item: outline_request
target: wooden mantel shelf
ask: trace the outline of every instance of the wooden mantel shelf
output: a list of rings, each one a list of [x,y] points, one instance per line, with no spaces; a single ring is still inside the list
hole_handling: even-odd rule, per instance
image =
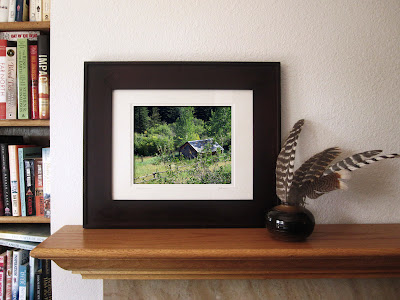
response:
[[[266,229],[259,228],[251,229],[84,229],[80,226],[65,226],[42,243],[31,252],[32,257],[54,260],[61,268],[80,274],[86,279],[218,279],[309,278],[400,277],[400,224],[362,224],[358,225],[317,225],[313,234],[305,243],[286,243],[271,239]]]

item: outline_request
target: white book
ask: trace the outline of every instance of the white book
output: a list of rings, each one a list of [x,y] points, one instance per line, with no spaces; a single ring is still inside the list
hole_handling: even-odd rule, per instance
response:
[[[18,300],[19,298],[19,284],[20,266],[27,263],[29,259],[29,251],[25,250],[15,250],[13,253],[13,267],[12,274],[13,272],[12,279],[12,299],[14,300]]]
[[[29,5],[29,21],[31,22],[35,22],[36,20],[36,11],[35,6],[36,8],[36,1],[34,0],[30,0]]]
[[[6,117],[6,93],[7,89],[6,84],[7,73],[6,66],[6,51],[7,41],[3,40],[1,40],[0,51],[0,119],[5,119]]]
[[[50,218],[51,214],[51,207],[50,209],[51,201],[51,185],[50,178],[51,162],[50,151],[50,147],[46,148],[42,148],[42,155],[43,177],[43,185],[44,207],[45,218]]]
[[[17,119],[17,95],[16,72],[16,45],[14,46],[7,46],[6,51],[7,58],[6,56],[7,70],[7,79],[6,86],[7,84],[6,115],[6,119]]]
[[[30,242],[13,240],[1,239],[0,237],[0,245],[5,246],[11,248],[16,248],[26,250],[33,250],[39,243]]]
[[[0,39],[8,40],[9,41],[16,41],[21,38],[26,38],[30,41],[37,41],[38,37],[39,34],[40,36],[40,31],[2,31],[4,32],[0,32]]]
[[[42,0],[30,0],[35,3],[35,7],[36,21],[42,21]]]
[[[9,0],[0,0],[0,22],[6,22],[8,21],[9,7]]]
[[[16,0],[10,0],[9,3],[8,20],[8,22],[15,22],[16,6]]]
[[[50,5],[51,1],[49,0],[42,0],[42,21],[50,21]]]

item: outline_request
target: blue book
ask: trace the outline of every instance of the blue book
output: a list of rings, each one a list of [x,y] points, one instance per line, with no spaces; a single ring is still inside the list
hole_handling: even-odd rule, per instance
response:
[[[29,263],[27,263],[20,266],[19,281],[19,300],[26,300],[27,298],[28,291],[29,285],[29,276],[28,278]]]

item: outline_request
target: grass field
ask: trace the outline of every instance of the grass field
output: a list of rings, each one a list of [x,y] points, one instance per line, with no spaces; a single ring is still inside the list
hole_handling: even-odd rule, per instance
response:
[[[227,184],[231,183],[231,163],[229,155],[223,155],[219,156],[210,156],[191,160],[183,158],[180,159],[174,158],[166,160],[159,156],[153,156],[143,157],[135,156],[134,169],[134,183],[137,184]]]

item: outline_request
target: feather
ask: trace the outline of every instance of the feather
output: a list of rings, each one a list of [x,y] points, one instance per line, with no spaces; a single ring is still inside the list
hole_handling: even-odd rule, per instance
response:
[[[280,200],[284,202],[286,201],[289,189],[292,182],[295,156],[297,141],[303,125],[305,120],[301,119],[294,125],[279,154],[277,159],[276,168],[276,193]]]
[[[381,150],[371,150],[373,151],[368,151],[360,153],[355,154],[340,161],[329,167],[324,173],[324,175],[326,175],[333,172],[338,171],[345,169],[351,171],[356,169],[359,168],[358,163],[360,163],[372,157],[377,155],[383,151]]]
[[[300,168],[295,171],[293,178],[293,183],[289,191],[288,200],[287,202],[291,203],[295,203],[297,201],[305,201],[300,199],[305,197],[308,186],[307,183],[316,181],[323,173],[326,169],[329,164],[340,154],[340,149],[336,147],[332,147],[334,148],[329,148],[313,156],[304,163],[302,164]]]
[[[347,185],[339,179],[348,179],[349,177],[348,171],[340,171],[338,172],[334,172],[327,175],[322,176],[318,179],[316,181],[308,182],[305,187],[305,196],[311,199],[315,199],[319,197],[328,192],[338,189],[348,189]]]

